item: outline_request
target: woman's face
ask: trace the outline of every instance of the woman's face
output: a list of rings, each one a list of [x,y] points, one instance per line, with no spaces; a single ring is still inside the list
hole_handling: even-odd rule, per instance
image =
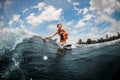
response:
[[[62,25],[58,25],[57,28],[60,29],[62,28]]]

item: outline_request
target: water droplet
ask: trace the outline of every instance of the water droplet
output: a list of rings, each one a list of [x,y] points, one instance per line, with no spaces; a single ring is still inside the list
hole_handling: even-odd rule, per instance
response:
[[[46,60],[49,58],[47,56],[43,56],[43,59]]]

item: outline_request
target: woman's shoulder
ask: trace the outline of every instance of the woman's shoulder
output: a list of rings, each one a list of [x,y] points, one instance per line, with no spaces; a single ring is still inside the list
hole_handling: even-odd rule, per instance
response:
[[[62,30],[65,30],[63,27]]]
[[[66,29],[62,28],[63,31],[66,31]]]

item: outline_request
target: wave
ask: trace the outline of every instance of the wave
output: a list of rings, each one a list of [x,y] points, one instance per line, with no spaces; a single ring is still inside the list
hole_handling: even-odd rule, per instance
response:
[[[18,43],[23,42],[21,41],[25,38],[29,38],[33,36],[31,35],[37,35],[33,33],[28,31],[24,28],[2,28],[4,29],[0,29],[0,54],[5,53],[6,50],[10,50],[8,51],[14,50],[14,49]]]
[[[19,66],[19,62],[16,61],[13,54],[11,54],[11,51],[13,51],[17,45],[23,41],[23,39],[32,37],[33,34],[34,36],[34,34],[28,31],[24,28],[2,28],[4,29],[0,29],[0,68],[1,66],[0,73],[0,77],[1,75],[0,79],[6,75],[8,75],[8,73],[14,69]]]

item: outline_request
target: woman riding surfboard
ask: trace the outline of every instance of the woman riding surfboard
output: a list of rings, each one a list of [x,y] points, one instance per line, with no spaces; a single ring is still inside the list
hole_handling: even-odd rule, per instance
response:
[[[64,29],[62,28],[62,24],[57,24],[57,27],[58,29],[54,34],[47,37],[45,38],[48,39],[56,35],[57,33],[60,37],[60,41],[59,44],[63,46],[64,45],[66,45],[66,41],[68,38],[68,32]]]

